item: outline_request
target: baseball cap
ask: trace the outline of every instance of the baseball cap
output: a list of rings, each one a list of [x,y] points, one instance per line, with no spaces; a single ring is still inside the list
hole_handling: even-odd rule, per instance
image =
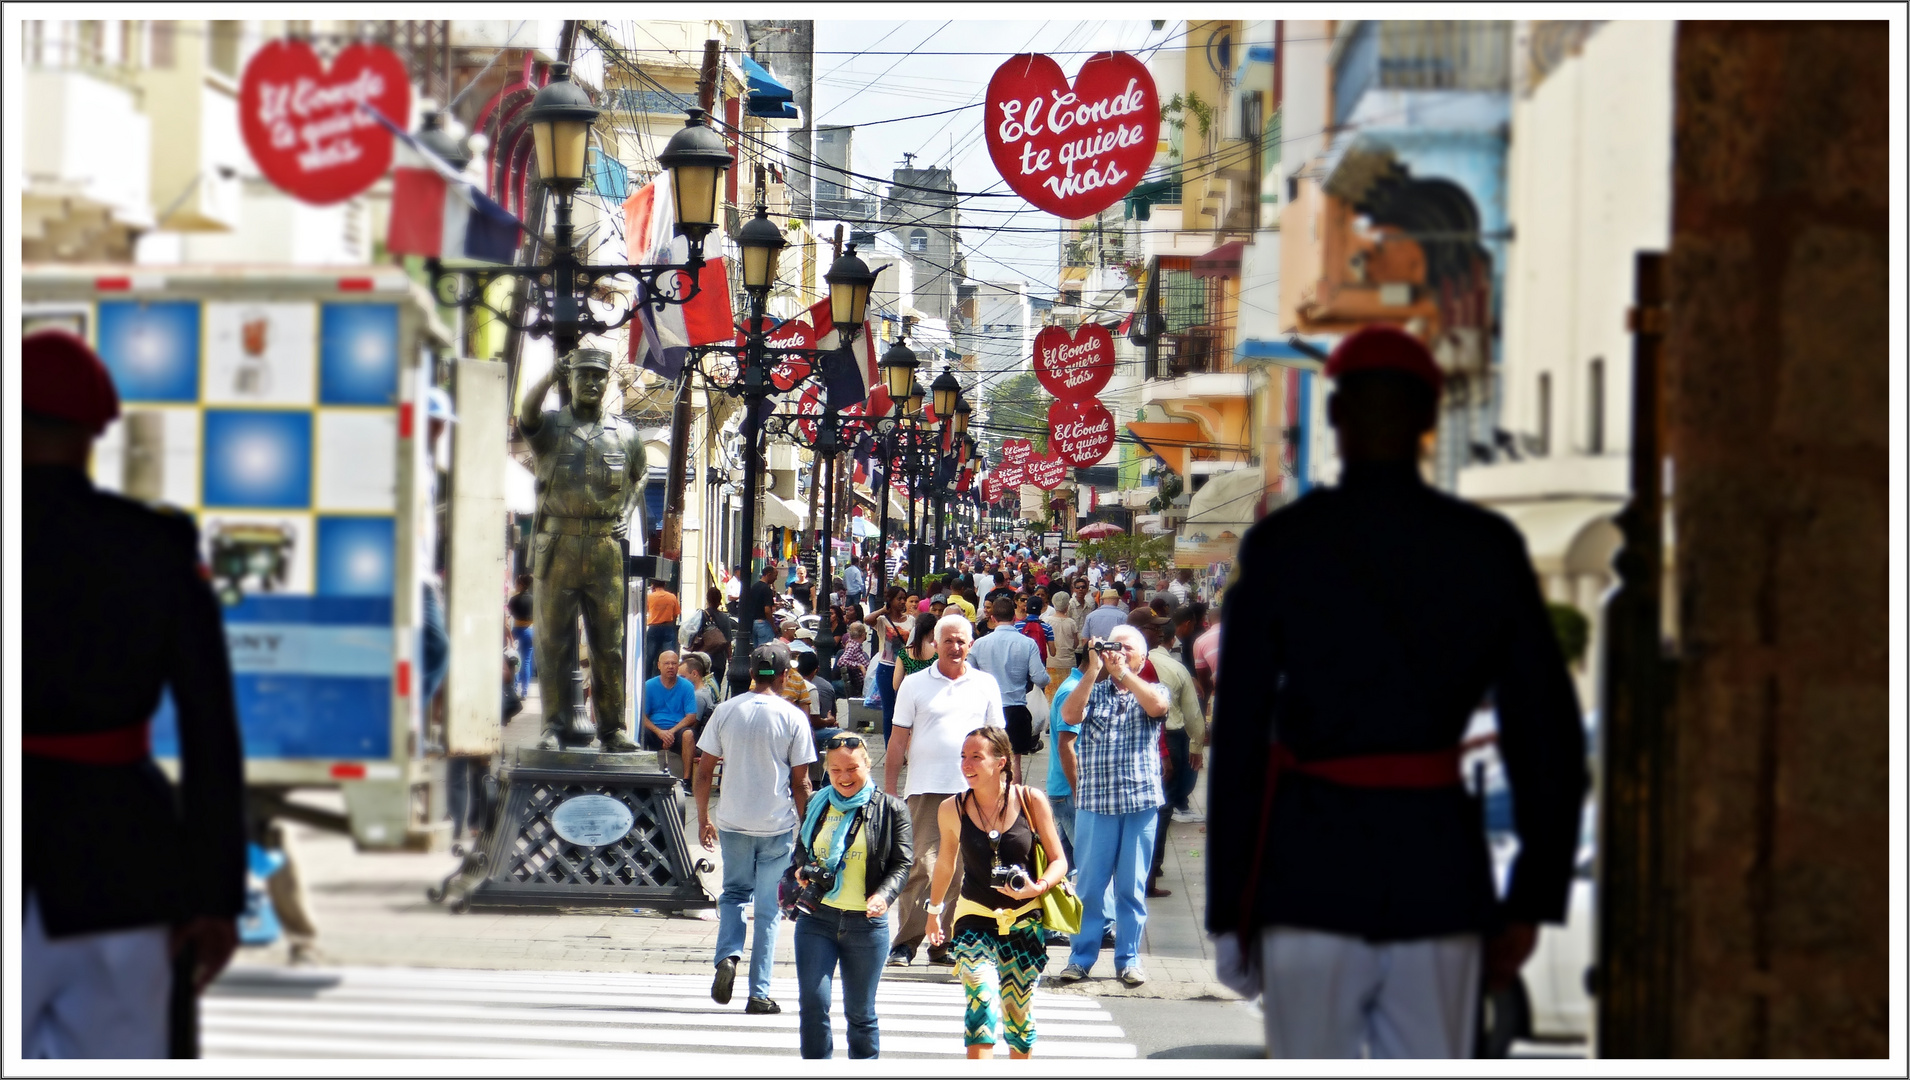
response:
[[[94,350],[80,337],[65,330],[45,329],[26,336],[22,342],[21,406],[27,411],[78,425],[98,434],[120,414],[120,404],[111,374]]]
[[[1417,378],[1439,393],[1443,386],[1443,375],[1425,344],[1400,328],[1380,325],[1366,326],[1345,339],[1334,348],[1325,365],[1324,372],[1329,378],[1337,379],[1353,373],[1369,371],[1394,371]]]
[[[783,618],[778,625],[779,630],[799,627],[799,621],[793,618]]]
[[[1155,614],[1151,608],[1145,607],[1138,607],[1129,613],[1125,620],[1128,625],[1138,627],[1159,627],[1169,625],[1170,619]]]
[[[790,653],[786,647],[775,644],[766,644],[756,648],[751,655],[751,671],[757,678],[772,678],[780,676],[787,672],[790,666]]]
[[[817,633],[814,629],[803,628],[798,630],[796,635],[799,640],[812,641],[816,639]]]

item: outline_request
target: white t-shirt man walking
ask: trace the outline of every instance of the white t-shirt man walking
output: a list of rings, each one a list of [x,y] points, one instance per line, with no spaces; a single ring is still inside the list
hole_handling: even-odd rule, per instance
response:
[[[707,850],[721,844],[723,878],[712,998],[719,1004],[728,1004],[746,933],[742,907],[754,900],[755,936],[752,944],[747,1012],[757,1014],[781,1012],[769,993],[779,918],[778,885],[793,848],[797,826],[810,796],[809,765],[817,759],[809,718],[780,696],[781,683],[791,666],[789,649],[778,641],[757,647],[749,658],[752,691],[728,698],[714,711],[697,748],[703,751],[694,786],[701,845]],[[713,820],[708,802],[717,760],[724,766],[724,790]]]
[[[906,797],[914,829],[915,862],[895,908],[901,915],[888,963],[907,967],[926,932],[926,898],[933,878],[939,843],[939,809],[942,801],[968,787],[961,771],[961,747],[968,733],[979,726],[1005,727],[1000,687],[993,676],[966,662],[974,638],[967,618],[951,612],[934,628],[938,654],[936,663],[904,679],[896,698],[893,732],[886,749],[884,790],[897,794],[901,764],[906,760],[910,769]],[[957,864],[948,895],[959,894],[963,869]],[[947,950],[930,949],[930,961],[941,962]]]

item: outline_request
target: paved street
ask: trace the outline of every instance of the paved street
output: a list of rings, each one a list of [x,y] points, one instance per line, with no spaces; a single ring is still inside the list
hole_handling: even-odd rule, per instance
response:
[[[786,1005],[782,1014],[758,1016],[712,1005],[703,975],[545,971],[462,972],[408,967],[284,968],[246,966],[230,972],[203,1003],[203,1043],[206,1058],[589,1057],[642,1051],[647,1068],[669,1067],[656,1053],[694,1052],[706,1067],[708,1055],[796,1055],[799,1045],[795,982],[788,976],[774,980],[771,995]],[[964,997],[956,985],[885,981],[878,993],[883,1057],[960,1057]],[[1102,1005],[1085,997],[1037,991],[1035,1002],[1041,1057],[1086,1059],[1133,1058],[1137,1050]],[[838,1056],[846,1056],[846,1034],[839,993],[832,1017]]]
[[[791,1054],[797,1048],[793,934],[779,933],[773,994],[786,1009],[780,1016],[746,1016],[739,1005],[717,1008],[707,997],[717,925],[713,909],[675,913],[620,908],[478,909],[458,915],[424,897],[458,862],[451,854],[361,853],[344,837],[294,826],[293,841],[321,935],[311,955],[294,962],[286,944],[244,949],[205,1004],[207,1056],[476,1057],[594,1056],[635,1050],[708,1054]],[[1108,956],[1080,986],[1038,990],[1043,1056],[1240,1058],[1259,1054],[1260,1013],[1213,978],[1212,947],[1198,921],[1204,900],[1205,826],[1175,823],[1161,884],[1174,895],[1152,899],[1143,950],[1150,983],[1132,990],[1115,981]],[[944,1057],[960,1053],[961,991],[952,969],[918,962],[909,969],[886,969],[881,992],[885,1056]],[[536,740],[541,724],[535,700],[505,731],[507,749]],[[1518,1056],[1583,1056],[1583,1045],[1520,1045]],[[1049,748],[1026,761],[1031,777],[1045,777]],[[338,795],[313,791],[300,799],[342,810]],[[1050,950],[1050,975],[1066,964],[1064,948]],[[719,870],[705,881],[712,892],[720,885],[720,854],[711,852]],[[879,776],[882,748],[872,746]]]

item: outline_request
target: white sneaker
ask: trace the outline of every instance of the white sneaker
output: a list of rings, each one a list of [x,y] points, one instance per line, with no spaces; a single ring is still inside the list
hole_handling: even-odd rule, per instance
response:
[[[1171,815],[1171,821],[1179,823],[1203,823],[1207,820],[1203,814],[1190,810],[1185,811],[1179,810],[1174,810]]]
[[[1137,988],[1146,983],[1147,977],[1140,965],[1136,963],[1119,973],[1118,977],[1125,986],[1131,988]]]

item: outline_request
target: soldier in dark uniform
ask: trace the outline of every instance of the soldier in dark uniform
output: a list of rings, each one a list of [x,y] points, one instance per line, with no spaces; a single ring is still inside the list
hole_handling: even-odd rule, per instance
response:
[[[221,615],[203,571],[193,520],[95,490],[86,473],[92,442],[120,411],[110,374],[83,340],[59,330],[27,336],[22,347],[22,858],[25,911],[21,956],[24,1057],[166,1057],[174,958],[191,956],[195,989],[203,989],[226,965],[236,945],[236,919],[244,904],[246,834],[243,813],[243,761]],[[181,781],[177,792],[151,759],[149,727],[164,688],[169,689],[178,717]]]
[[[1208,929],[1239,949],[1228,981],[1263,990],[1269,1053],[1279,1057],[1470,1057],[1480,982],[1507,984],[1532,952],[1538,922],[1563,922],[1587,784],[1584,735],[1577,703],[1522,538],[1505,518],[1428,488],[1417,470],[1421,440],[1435,424],[1441,375],[1423,344],[1397,329],[1373,327],[1351,336],[1334,351],[1325,371],[1337,384],[1328,406],[1345,466],[1342,480],[1266,517],[1242,540],[1239,581],[1227,594],[1210,779]],[[1470,715],[1490,691],[1495,695],[1520,847],[1499,900],[1479,808],[1462,784],[1458,749]]]
[[[539,502],[532,552],[536,621],[540,633],[538,675],[546,722],[546,748],[556,748],[565,741],[572,675],[579,658],[577,623],[581,612],[591,653],[591,692],[600,747],[607,752],[633,752],[639,748],[625,730],[625,613],[628,600],[624,559],[628,517],[638,502],[645,474],[645,453],[633,424],[602,409],[610,372],[610,354],[597,349],[576,349],[530,387],[518,414],[519,427],[534,452]],[[558,378],[568,378],[572,403],[545,413],[543,398]]]

